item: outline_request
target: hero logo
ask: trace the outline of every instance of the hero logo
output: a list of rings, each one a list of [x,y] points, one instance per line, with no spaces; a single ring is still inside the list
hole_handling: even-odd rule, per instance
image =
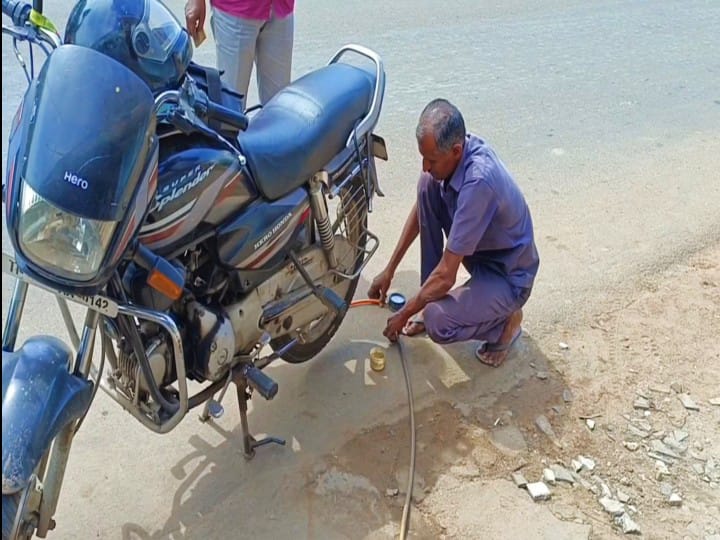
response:
[[[87,190],[89,186],[88,182],[84,179],[73,173],[69,171],[65,171],[64,176],[64,180],[69,183],[84,190]]]
[[[174,181],[170,184],[165,186],[163,190],[157,194],[155,201],[156,205],[155,211],[161,211],[164,207],[207,179],[211,172],[215,168],[215,164],[211,164],[208,168],[203,170],[203,165],[198,165],[178,179]]]
[[[257,250],[269,241],[288,221],[292,216],[292,212],[291,212],[284,216],[267,232],[253,245],[254,250]]]

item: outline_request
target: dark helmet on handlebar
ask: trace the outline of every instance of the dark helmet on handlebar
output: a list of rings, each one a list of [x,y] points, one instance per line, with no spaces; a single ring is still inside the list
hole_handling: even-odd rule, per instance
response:
[[[80,0],[73,8],[66,26],[65,43],[80,45],[94,49],[113,58],[132,70],[144,80],[155,93],[178,86],[192,57],[192,46],[188,33],[168,9],[158,0]]]

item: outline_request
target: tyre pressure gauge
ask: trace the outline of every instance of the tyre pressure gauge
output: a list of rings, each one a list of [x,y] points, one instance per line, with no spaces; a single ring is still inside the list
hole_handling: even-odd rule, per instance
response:
[[[398,293],[390,293],[388,300],[388,305],[392,312],[398,311],[404,307],[406,303],[406,299],[402,294]]]

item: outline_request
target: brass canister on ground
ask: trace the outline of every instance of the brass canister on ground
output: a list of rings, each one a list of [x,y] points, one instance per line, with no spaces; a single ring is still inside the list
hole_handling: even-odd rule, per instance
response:
[[[379,372],[380,371],[384,370],[385,364],[385,350],[379,347],[373,347],[370,352],[370,362],[372,370]]]

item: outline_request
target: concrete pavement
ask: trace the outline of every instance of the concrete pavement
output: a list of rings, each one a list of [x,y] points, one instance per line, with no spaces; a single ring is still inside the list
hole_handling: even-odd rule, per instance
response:
[[[384,243],[365,273],[359,296],[390,252],[410,204],[419,165],[413,134],[417,116],[426,102],[441,95],[455,102],[465,114],[467,125],[490,141],[518,178],[532,209],[542,261],[541,275],[527,310],[529,345],[542,357],[556,324],[579,321],[598,304],[612,302],[646,273],[720,238],[717,202],[720,198],[720,46],[715,32],[720,25],[720,4],[703,0],[642,2],[611,0],[599,3],[555,0],[547,2],[456,2],[452,11],[438,1],[298,2],[294,75],[324,64],[342,43],[357,42],[377,50],[385,59],[388,81],[385,105],[378,132],[386,138],[391,159],[379,169],[387,198],[378,202],[371,220]],[[324,510],[313,507],[304,489],[317,463],[365,428],[404,416],[404,392],[400,368],[390,355],[387,371],[379,377],[369,373],[364,360],[370,347],[381,343],[382,312],[352,313],[326,352],[304,366],[272,366],[281,391],[273,403],[257,402],[249,418],[252,428],[288,438],[287,448],[263,448],[253,462],[245,463],[240,452],[239,421],[229,397],[225,402],[227,413],[215,427],[198,425],[193,415],[168,436],[150,433],[101,394],[75,443],[57,516],[58,527],[52,538],[333,538],[342,536]],[[467,346],[444,351],[418,343],[413,368],[414,385],[421,404],[441,399],[493,400],[525,374],[521,365],[495,371],[478,369]],[[9,123],[25,83],[3,38],[3,171]],[[60,317],[49,315],[47,294],[32,294],[24,335],[47,331],[64,336]],[[401,268],[395,286],[410,293],[417,284],[418,251],[413,248]],[[46,0],[48,13],[62,26],[70,6]],[[211,64],[214,55],[211,39],[197,51],[196,59]],[[3,275],[3,318],[12,280]],[[174,0],[168,4],[180,15],[183,3]],[[3,222],[3,248],[7,239]]]

